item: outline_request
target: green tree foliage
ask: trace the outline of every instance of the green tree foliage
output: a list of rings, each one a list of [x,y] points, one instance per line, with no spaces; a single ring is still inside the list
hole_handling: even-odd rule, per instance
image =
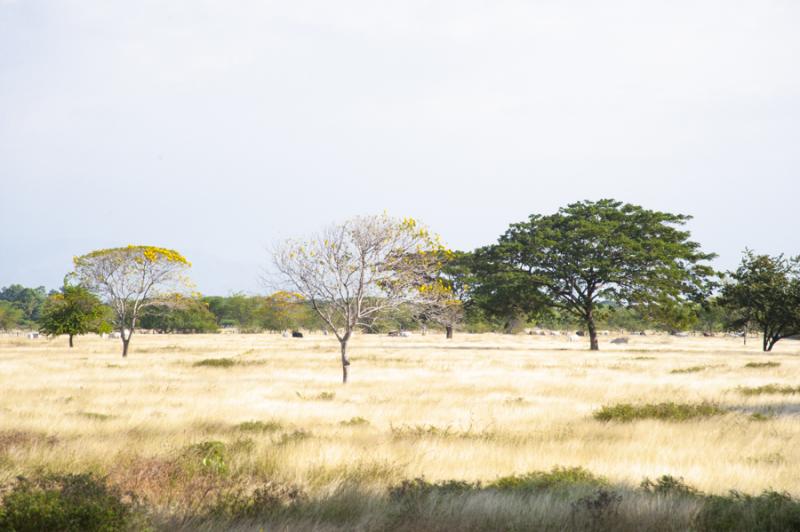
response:
[[[60,293],[50,294],[43,307],[39,323],[39,331],[50,336],[69,335],[69,346],[73,348],[73,336],[94,332],[106,332],[111,330],[109,309],[103,305],[99,299],[83,287],[65,284]]]
[[[39,320],[42,308],[47,297],[46,289],[42,286],[35,288],[24,287],[18,284],[13,284],[0,290],[0,301],[6,301],[22,313],[20,325],[31,326]]]
[[[139,322],[142,328],[155,330],[162,333],[212,333],[217,332],[219,328],[216,317],[209,309],[209,305],[205,301],[194,298],[179,298],[166,305],[156,305],[144,308]]]
[[[10,330],[18,327],[22,324],[24,313],[16,307],[11,302],[0,300],[0,330]]]
[[[525,222],[512,224],[497,244],[478,250],[477,257],[487,285],[483,290],[492,302],[506,308],[528,313],[551,307],[579,319],[588,328],[591,349],[598,349],[596,315],[598,304],[605,301],[618,305],[639,308],[645,313],[664,316],[682,308],[689,301],[702,301],[711,289],[712,268],[702,263],[715,255],[701,252],[699,244],[689,240],[690,233],[679,229],[690,217],[654,211],[608,199],[595,202],[587,201],[570,204],[551,216],[533,215]]]
[[[279,291],[263,298],[259,298],[259,306],[257,313],[259,325],[265,329],[277,332],[303,328],[315,321],[312,315],[313,311],[301,295],[293,292],[285,291]]]
[[[729,312],[728,326],[732,329],[740,330],[750,325],[758,327],[762,334],[762,346],[764,351],[770,351],[779,340],[800,334],[800,256],[789,258],[779,255],[775,257],[755,254],[750,250],[746,250],[741,263],[736,271],[727,273],[727,281],[722,288],[720,302]]]

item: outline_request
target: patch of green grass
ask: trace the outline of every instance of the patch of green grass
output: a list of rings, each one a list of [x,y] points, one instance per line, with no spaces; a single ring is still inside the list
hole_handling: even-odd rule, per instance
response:
[[[665,495],[675,495],[683,497],[696,497],[704,495],[699,490],[685,483],[682,477],[674,477],[670,475],[663,475],[653,481],[646,477],[640,485],[640,489],[650,494]]]
[[[275,432],[280,430],[283,428],[283,424],[277,421],[246,421],[235,426],[237,430],[245,432]]]
[[[213,359],[205,359],[195,362],[192,366],[199,367],[208,367],[225,368],[229,368],[238,364],[235,360],[228,358],[215,358]]]
[[[366,426],[371,425],[369,421],[362,417],[358,416],[350,419],[341,421],[339,424],[343,426]]]
[[[634,405],[629,403],[624,403],[603,407],[593,413],[594,420],[607,421],[630,422],[643,419],[653,419],[669,421],[686,421],[692,419],[724,414],[727,411],[712,403],[690,404],[686,403],[662,402],[663,403]]]
[[[745,368],[751,368],[755,369],[764,368],[771,368],[780,366],[779,362],[770,361],[766,362],[750,362],[744,365]]]
[[[670,373],[675,374],[680,374],[700,372],[710,369],[715,368],[722,367],[719,365],[701,365],[699,366],[695,366],[684,368],[680,368],[671,370]]]
[[[740,387],[736,390],[743,395],[749,396],[770,394],[768,395],[787,395],[800,394],[800,386],[789,386],[774,384],[770,384],[757,387]]]

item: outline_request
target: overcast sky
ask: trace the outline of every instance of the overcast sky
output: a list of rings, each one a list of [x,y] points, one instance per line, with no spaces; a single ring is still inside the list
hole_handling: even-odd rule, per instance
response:
[[[0,284],[59,286],[73,255],[134,242],[179,249],[194,263],[193,277],[202,293],[263,292],[258,272],[268,259],[265,248],[279,239],[309,233],[332,221],[379,211],[422,219],[454,248],[469,249],[494,241],[509,224],[577,200],[609,197],[694,216],[690,229],[707,250],[719,253],[718,268],[734,267],[745,245],[762,252],[800,254],[800,3],[795,0],[643,1],[420,1],[0,0]]]

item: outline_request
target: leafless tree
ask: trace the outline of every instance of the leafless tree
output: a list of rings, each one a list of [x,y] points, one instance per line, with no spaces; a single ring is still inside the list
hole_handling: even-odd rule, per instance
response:
[[[347,382],[350,363],[347,353],[347,345],[355,329],[367,325],[370,320],[405,303],[422,303],[428,296],[420,288],[440,264],[439,256],[443,247],[436,236],[412,219],[397,220],[386,215],[374,215],[353,218],[342,223],[331,225],[320,233],[305,240],[288,240],[278,247],[273,256],[274,265],[281,278],[308,301],[340,343],[343,383]]]

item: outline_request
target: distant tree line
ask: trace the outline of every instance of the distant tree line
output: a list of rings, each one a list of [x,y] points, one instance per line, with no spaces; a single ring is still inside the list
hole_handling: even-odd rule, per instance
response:
[[[192,265],[175,250],[146,246],[132,246],[95,251],[75,259],[75,267],[60,290],[47,293],[44,287],[7,286],[0,289],[0,330],[37,328],[48,335],[76,335],[115,329],[121,333],[125,353],[130,336],[138,328],[181,333],[208,333],[231,327],[241,332],[305,330],[325,330],[334,334],[341,344],[343,370],[350,364],[345,349],[352,332],[379,333],[409,330],[443,330],[449,339],[455,331],[515,333],[529,327],[579,331],[587,336],[590,349],[597,349],[599,329],[638,331],[648,330],[720,332],[759,332],[766,352],[782,339],[800,335],[800,257],[760,255],[748,249],[735,271],[714,272],[708,264],[716,255],[703,251],[684,228],[690,217],[651,210],[613,200],[574,202],[549,215],[534,214],[522,222],[511,224],[495,243],[465,252],[447,250],[436,235],[414,220],[374,216],[359,217],[328,227],[317,235],[283,244],[274,254],[273,264],[286,289],[267,295],[200,296],[186,289],[185,271]]]

